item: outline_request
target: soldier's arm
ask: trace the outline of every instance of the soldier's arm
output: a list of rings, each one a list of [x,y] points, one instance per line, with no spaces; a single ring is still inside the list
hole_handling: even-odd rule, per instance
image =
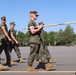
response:
[[[12,39],[16,42],[17,45],[19,43],[16,39],[13,34],[10,34]]]
[[[4,27],[2,27],[2,29],[5,35],[8,39],[10,41],[11,41],[10,37],[9,37],[7,32],[6,31]]]
[[[30,31],[33,35],[34,34],[41,30],[41,29],[45,26],[41,25],[40,26],[39,25],[37,29],[34,28],[34,26],[30,26]]]

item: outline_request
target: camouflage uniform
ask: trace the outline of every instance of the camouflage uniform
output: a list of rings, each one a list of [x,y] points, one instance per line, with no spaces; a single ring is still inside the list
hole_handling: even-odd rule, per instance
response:
[[[28,65],[31,66],[32,66],[32,64],[36,56],[39,55],[40,58],[43,63],[48,63],[48,59],[47,61],[46,56],[43,50],[43,47],[40,40],[40,32],[38,32],[35,34],[31,34],[31,31],[30,34],[30,53],[28,59]],[[33,27],[31,26],[36,27],[37,26],[36,22],[35,22],[31,20],[30,19],[30,23],[29,21],[28,27]]]
[[[38,32],[35,34],[31,34],[31,32],[29,30],[30,34],[30,42],[29,40],[30,44],[30,53],[28,57],[28,65],[31,66],[33,65],[33,62],[36,56],[39,52],[38,50],[40,50],[38,48],[40,47],[39,43],[40,45],[40,40]],[[35,28],[37,26],[36,22],[32,21],[31,19],[28,25],[28,27],[34,26]]]
[[[6,64],[10,66],[10,56],[9,45],[8,40],[3,31],[2,28],[6,28],[5,29],[7,32],[8,33],[7,25],[5,24],[0,24],[0,56],[2,52],[4,49],[6,56]]]
[[[40,54],[42,58],[43,57],[44,61],[46,59],[50,60],[48,59],[51,59],[51,56],[49,51],[45,42],[45,33],[43,29],[40,31],[40,38],[41,44],[40,42],[41,46],[40,51],[38,56],[37,54],[36,60],[39,61],[40,56],[39,58]],[[44,62],[42,60],[41,58],[41,62]],[[41,23],[42,23],[42,22],[41,21]],[[43,55],[43,56],[42,57],[42,55]]]
[[[47,59],[50,59],[51,57],[50,53],[45,42],[45,34],[44,30],[41,30],[40,35],[40,36],[42,40],[41,39],[43,47],[45,53],[47,57]]]
[[[15,31],[13,28],[9,29],[9,35],[12,40],[12,43],[10,43],[10,52],[11,54],[13,47],[19,59],[20,57],[21,59],[21,55],[20,50],[18,46],[15,42],[11,37],[10,35],[13,34],[16,39],[16,29]]]

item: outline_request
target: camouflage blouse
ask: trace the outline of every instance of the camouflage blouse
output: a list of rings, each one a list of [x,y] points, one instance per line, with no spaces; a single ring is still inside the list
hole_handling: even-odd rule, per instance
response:
[[[29,29],[30,35],[30,41],[28,42],[33,43],[40,44],[40,39],[39,32],[38,32],[34,34],[31,33]],[[31,20],[30,21],[28,24],[28,27],[31,28],[33,28],[37,26],[36,22],[35,22]]]
[[[8,29],[6,24],[0,24],[0,42],[1,40],[1,39],[5,38],[5,35],[2,29],[2,28],[6,28],[5,29],[8,34]]]

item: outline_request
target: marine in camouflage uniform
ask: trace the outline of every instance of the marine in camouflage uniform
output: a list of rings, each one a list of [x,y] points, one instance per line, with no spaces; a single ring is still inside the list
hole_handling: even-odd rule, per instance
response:
[[[33,60],[34,62],[35,58],[39,51],[38,50],[38,49],[40,45],[38,44],[40,44],[39,41],[40,39],[38,33],[34,34],[31,34],[31,32],[29,30],[30,34],[30,53],[28,57],[28,65],[31,66],[33,65]],[[28,27],[33,27],[31,26],[35,27],[38,25],[32,20],[31,19],[28,25]]]
[[[10,66],[11,68],[10,59],[10,55],[9,46],[9,42],[8,41],[12,42],[11,41],[11,40],[9,36],[8,35],[8,29],[6,23],[5,25],[6,21],[6,17],[5,16],[1,17],[2,24],[1,22],[0,26],[0,56],[3,50],[4,50],[6,57],[6,65]]]
[[[43,25],[40,25],[38,28],[36,22],[33,21],[36,20],[38,16],[37,11],[31,11],[30,14],[30,19],[31,19],[29,23],[28,22],[28,26],[30,34],[30,53],[28,57],[28,71],[38,71],[32,67],[33,65],[33,63],[36,57],[39,53],[40,47],[40,36],[38,35],[40,35],[39,31],[43,28]],[[45,64],[46,70],[48,70],[52,67],[54,66],[48,64],[48,60],[45,61],[44,59],[43,61]],[[42,58],[41,55],[40,57]]]
[[[40,39],[41,43],[39,44],[41,44],[40,53],[38,54],[43,55],[44,55],[43,57],[44,61],[46,59],[48,59],[49,62],[54,62],[55,60],[56,59],[51,59],[51,56],[49,51],[45,42],[45,31],[42,29],[40,32]],[[36,59],[36,63],[39,64],[39,55],[37,55]],[[39,25],[42,24],[44,25],[43,22],[40,22]],[[43,62],[42,60],[41,62]],[[42,56],[41,55],[41,57],[42,57]]]
[[[12,51],[12,49],[14,49],[20,62],[22,63],[26,61],[22,59],[21,56],[20,50],[18,44],[19,46],[19,43],[16,39],[16,30],[14,30],[15,24],[16,23],[12,22],[10,24],[11,29],[10,27],[9,31],[9,35],[12,40],[12,43],[9,44],[10,50],[10,54]],[[16,62],[15,64],[17,64]]]

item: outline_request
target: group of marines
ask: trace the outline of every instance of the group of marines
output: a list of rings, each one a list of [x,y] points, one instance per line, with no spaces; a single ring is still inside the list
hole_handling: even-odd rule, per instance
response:
[[[45,64],[45,70],[48,71],[54,68],[55,66],[56,65],[52,65],[52,62],[56,61],[54,60],[56,59],[52,59],[49,51],[46,44],[45,39],[46,38],[45,35],[45,31],[43,30],[44,26],[44,24],[45,23],[41,22],[37,25],[35,21],[35,19],[36,21],[39,15],[38,16],[37,11],[30,11],[30,20],[28,24],[28,30],[30,34],[30,41],[29,39],[30,47],[30,52],[28,58],[28,66],[27,71],[39,71],[33,67],[33,63],[36,58],[36,63],[37,65],[41,63],[44,64]],[[8,66],[11,67],[13,65],[17,64],[17,62],[12,61],[11,55],[12,49],[14,49],[17,55],[19,60],[21,63],[26,61],[22,59],[21,56],[20,50],[18,46],[19,44],[19,43],[16,38],[16,31],[14,30],[15,26],[15,22],[11,22],[10,24],[10,28],[9,31],[8,31],[6,23],[6,18],[5,16],[1,17],[1,21],[2,23],[0,25],[0,58],[1,56],[3,49],[6,55],[6,65],[2,65],[0,61],[0,70],[4,70],[8,68]]]

